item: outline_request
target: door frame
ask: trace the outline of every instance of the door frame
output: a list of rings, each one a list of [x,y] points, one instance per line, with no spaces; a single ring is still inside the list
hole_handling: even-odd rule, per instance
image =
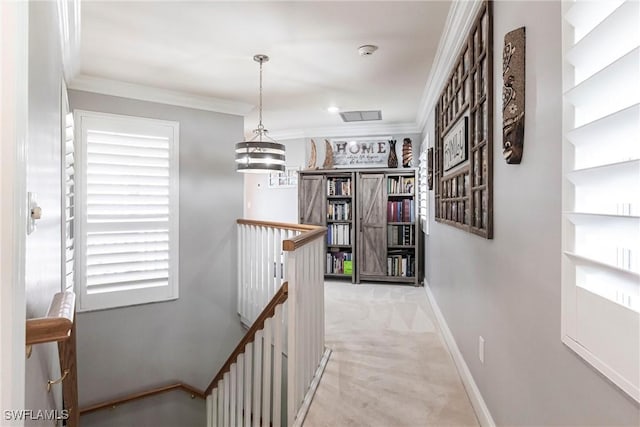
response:
[[[0,270],[0,341],[2,348],[0,355],[0,407],[4,410],[24,410],[25,398],[25,321],[26,315],[25,286],[25,251],[27,216],[26,167],[27,163],[26,154],[28,131],[28,58],[29,2],[0,2],[0,87],[0,160],[2,164],[0,171]],[[23,425],[23,421],[10,421],[10,425]]]

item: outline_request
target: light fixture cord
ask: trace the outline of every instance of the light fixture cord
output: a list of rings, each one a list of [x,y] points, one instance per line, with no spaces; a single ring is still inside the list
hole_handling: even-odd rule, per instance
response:
[[[262,121],[262,98],[263,86],[262,82],[263,64],[263,59],[260,59],[259,64],[260,62],[260,69],[259,92],[259,123],[258,128],[260,141],[262,141],[262,137],[264,128]]]

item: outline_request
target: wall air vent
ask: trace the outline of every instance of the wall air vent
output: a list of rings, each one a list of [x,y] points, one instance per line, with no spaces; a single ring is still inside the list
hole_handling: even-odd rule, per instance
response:
[[[372,121],[378,120],[382,120],[381,111],[379,110],[372,111],[347,111],[339,113],[342,118],[344,122]]]

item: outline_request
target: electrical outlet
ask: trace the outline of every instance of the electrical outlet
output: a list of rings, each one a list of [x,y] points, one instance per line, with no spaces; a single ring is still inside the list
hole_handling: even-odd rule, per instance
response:
[[[478,356],[481,363],[484,364],[485,341],[482,336],[479,336],[478,349]]]

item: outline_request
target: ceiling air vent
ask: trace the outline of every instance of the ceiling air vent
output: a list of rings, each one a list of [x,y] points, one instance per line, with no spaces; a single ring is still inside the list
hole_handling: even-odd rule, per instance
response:
[[[342,118],[344,122],[372,121],[378,120],[382,119],[380,110],[375,110],[373,111],[347,111],[339,113]]]

